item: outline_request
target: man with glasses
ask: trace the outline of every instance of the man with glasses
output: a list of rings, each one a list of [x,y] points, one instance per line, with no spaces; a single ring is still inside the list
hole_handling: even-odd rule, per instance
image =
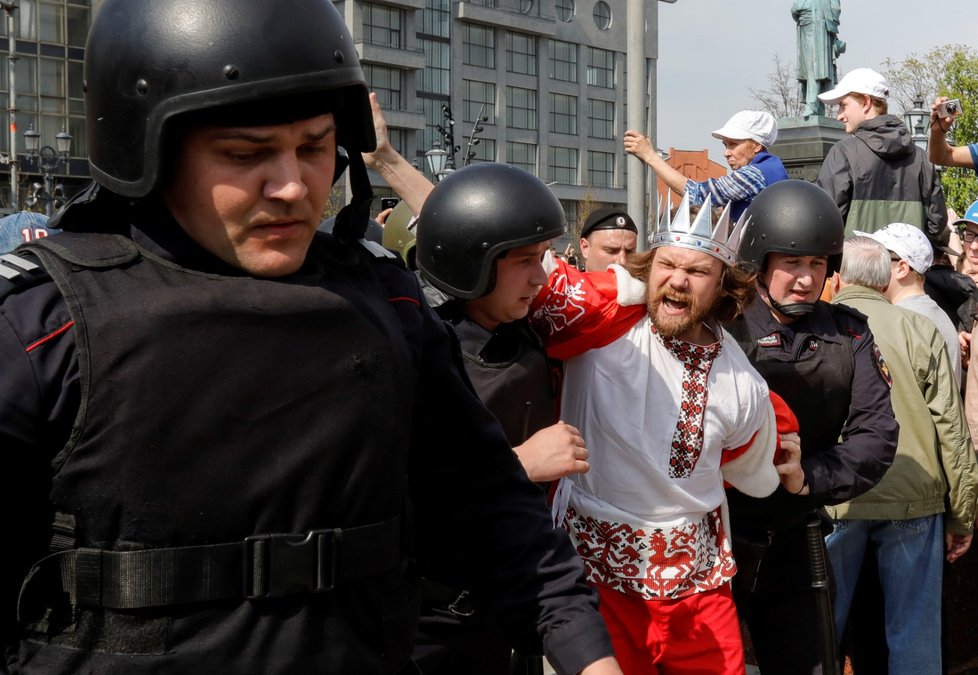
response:
[[[651,167],[660,178],[675,192],[688,194],[690,206],[700,206],[708,194],[714,206],[722,207],[731,203],[730,218],[736,221],[759,192],[772,183],[787,179],[787,173],[780,159],[767,151],[777,141],[778,129],[774,117],[766,111],[743,110],[731,117],[725,125],[711,134],[724,144],[724,156],[732,170],[731,175],[703,181],[695,181],[687,178],[658,155],[650,139],[636,130],[627,130],[624,136],[624,150],[636,156]]]
[[[972,333],[962,333],[965,358],[968,364],[966,378],[965,411],[967,421],[973,438],[978,438],[978,357],[969,346],[974,343],[975,333],[973,328]],[[964,255],[969,263],[973,266],[978,266],[978,199],[969,206],[964,215],[953,223],[964,245]]]

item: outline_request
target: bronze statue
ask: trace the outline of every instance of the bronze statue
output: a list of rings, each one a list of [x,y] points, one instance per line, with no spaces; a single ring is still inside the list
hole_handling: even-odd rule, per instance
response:
[[[794,0],[791,11],[792,16],[797,24],[797,77],[801,86],[801,97],[806,105],[804,115],[825,115],[824,105],[818,100],[817,95],[832,88],[837,81],[836,59],[846,48],[845,42],[838,38],[839,19],[841,12],[841,0]]]

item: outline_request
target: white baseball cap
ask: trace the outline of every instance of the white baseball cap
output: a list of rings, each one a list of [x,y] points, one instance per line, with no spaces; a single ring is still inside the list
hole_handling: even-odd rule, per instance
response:
[[[845,75],[832,90],[819,94],[818,98],[825,104],[835,105],[850,93],[864,94],[881,99],[887,99],[889,95],[889,86],[881,74],[869,68],[856,68]]]
[[[853,231],[856,235],[868,237],[873,239],[904,260],[918,273],[923,274],[929,269],[933,261],[933,249],[930,242],[924,232],[918,227],[904,223],[892,223],[879,230],[871,233],[858,231]]]
[[[743,140],[748,139],[754,140],[766,148],[770,148],[777,140],[778,128],[774,117],[766,111],[744,110],[734,115],[719,129],[712,132],[712,136],[719,139]]]

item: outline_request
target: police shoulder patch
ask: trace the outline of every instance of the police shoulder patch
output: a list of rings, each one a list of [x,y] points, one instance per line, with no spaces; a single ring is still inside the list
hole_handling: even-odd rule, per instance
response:
[[[764,337],[757,339],[756,343],[760,347],[776,347],[781,346],[782,342],[780,333],[774,332]]]
[[[892,388],[892,376],[878,346],[874,342],[873,349],[873,357],[878,372],[881,378],[888,387]]]

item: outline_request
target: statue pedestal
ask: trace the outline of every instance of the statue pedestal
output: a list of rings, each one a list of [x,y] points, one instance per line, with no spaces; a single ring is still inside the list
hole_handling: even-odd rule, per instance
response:
[[[815,181],[822,163],[830,148],[839,140],[847,136],[843,125],[835,119],[815,115],[807,117],[799,117],[779,118],[778,123],[779,130],[777,142],[769,149],[771,153],[779,157],[784,165],[790,178]]]

